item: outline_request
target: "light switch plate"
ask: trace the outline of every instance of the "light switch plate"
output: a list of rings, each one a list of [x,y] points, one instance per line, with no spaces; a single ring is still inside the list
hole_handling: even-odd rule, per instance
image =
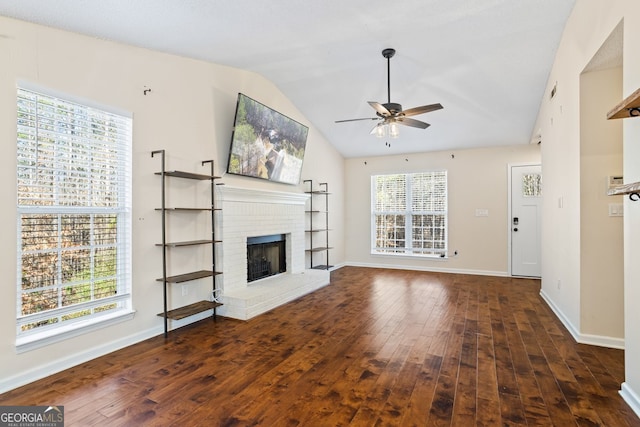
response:
[[[608,206],[609,212],[609,216],[612,217],[622,217],[623,215],[624,209],[623,207],[624,205],[620,203],[610,203]]]

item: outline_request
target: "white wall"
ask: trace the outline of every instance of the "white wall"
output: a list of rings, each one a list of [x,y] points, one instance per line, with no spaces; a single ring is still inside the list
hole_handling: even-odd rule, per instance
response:
[[[618,24],[624,19],[623,66],[623,98],[640,88],[640,57],[636,44],[640,37],[640,2],[629,0],[612,0],[605,2],[578,1],[567,23],[541,104],[536,126],[542,133],[542,159],[546,193],[543,208],[543,270],[542,291],[549,302],[572,332],[579,335],[582,331],[580,258],[581,254],[580,167],[580,74]],[[626,379],[622,387],[623,396],[640,415],[640,312],[637,306],[640,296],[640,273],[635,266],[640,255],[640,203],[625,200],[624,235],[624,333]],[[625,182],[640,181],[640,119],[625,119],[623,123],[623,171]],[[557,83],[557,95],[550,101],[548,94]],[[563,281],[559,290],[557,280]]]
[[[517,146],[454,151],[432,152],[407,155],[346,159],[346,213],[345,230],[346,258],[349,264],[393,268],[405,268],[492,275],[508,275],[508,163],[540,163],[540,149],[538,145],[521,145]],[[448,204],[449,255],[458,250],[458,256],[442,259],[419,259],[406,257],[371,255],[370,207],[371,203],[370,177],[379,173],[415,172],[447,169],[449,197]],[[475,217],[475,209],[488,209],[489,217]]]
[[[0,132],[4,146],[0,162],[2,193],[8,208],[0,211],[5,244],[1,248],[0,266],[4,274],[4,294],[0,301],[0,392],[160,333],[163,319],[155,315],[162,310],[162,291],[155,279],[161,276],[161,251],[155,245],[160,239],[160,217],[154,210],[160,203],[159,178],[153,174],[160,168],[159,160],[150,156],[151,150],[166,149],[168,169],[202,170],[200,161],[213,158],[216,162],[216,173],[223,174],[227,160],[237,93],[242,92],[305,124],[310,124],[271,82],[254,73],[118,44],[0,17],[0,62]],[[134,119],[133,149],[133,304],[136,314],[133,320],[20,354],[15,350],[16,284],[16,213],[14,208],[16,197],[16,82],[24,80],[68,95],[132,112]],[[344,205],[343,186],[344,164],[342,158],[314,127],[310,127],[302,179],[311,178],[330,182],[332,192],[332,259],[337,265],[344,262],[342,238]],[[229,185],[277,191],[304,192],[303,185],[292,186],[236,176],[226,175],[222,181]],[[205,197],[207,192],[188,190],[195,197]],[[181,303],[179,291],[171,294],[177,306]],[[203,288],[192,293],[204,293],[211,284],[203,284]],[[150,94],[143,95],[144,87],[151,88]],[[193,260],[183,259],[186,269]]]
[[[624,330],[623,229],[623,217],[609,217],[609,204],[623,204],[623,196],[606,196],[607,177],[611,175],[621,175],[623,159],[622,146],[622,120],[606,120],[607,112],[622,99],[622,68],[600,70],[581,74],[580,95],[580,143],[581,165],[580,171],[581,235],[580,247],[581,261],[581,290],[580,315],[581,335],[590,337],[594,342],[602,342],[621,348],[624,342]]]

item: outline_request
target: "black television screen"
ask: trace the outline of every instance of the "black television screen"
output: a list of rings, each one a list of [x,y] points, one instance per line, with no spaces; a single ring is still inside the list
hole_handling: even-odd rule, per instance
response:
[[[254,177],[287,184],[299,184],[308,132],[308,127],[262,104],[239,92],[236,108],[234,127],[228,161],[227,172],[233,174]]]

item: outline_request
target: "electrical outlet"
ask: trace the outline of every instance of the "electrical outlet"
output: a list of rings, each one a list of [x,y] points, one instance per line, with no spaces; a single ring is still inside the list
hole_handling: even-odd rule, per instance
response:
[[[188,289],[187,285],[182,285],[181,288],[182,296],[187,296],[188,294]]]

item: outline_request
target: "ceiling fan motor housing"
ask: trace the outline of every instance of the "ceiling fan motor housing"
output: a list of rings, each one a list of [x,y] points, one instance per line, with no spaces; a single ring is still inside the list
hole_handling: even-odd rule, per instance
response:
[[[382,104],[391,114],[393,116],[403,111],[402,109],[402,105],[398,103],[393,103],[389,102],[389,103]],[[387,117],[379,113],[376,114],[381,117]]]

